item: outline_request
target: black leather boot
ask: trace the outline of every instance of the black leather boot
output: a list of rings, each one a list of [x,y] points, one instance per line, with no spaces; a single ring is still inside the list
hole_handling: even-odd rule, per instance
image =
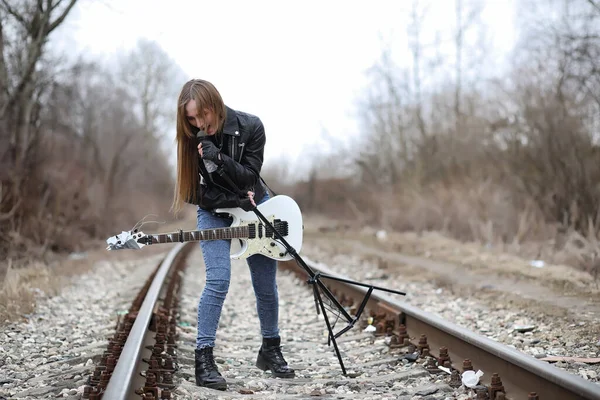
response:
[[[226,380],[220,374],[214,360],[212,347],[203,347],[205,348],[195,350],[195,371],[196,385],[213,389],[222,390],[226,390],[227,386]]]
[[[295,377],[295,371],[287,365],[287,363],[283,357],[280,344],[280,338],[272,338],[270,339],[264,338],[263,343],[259,351],[256,363],[256,366],[263,371],[270,370],[274,377],[287,378],[291,378]]]

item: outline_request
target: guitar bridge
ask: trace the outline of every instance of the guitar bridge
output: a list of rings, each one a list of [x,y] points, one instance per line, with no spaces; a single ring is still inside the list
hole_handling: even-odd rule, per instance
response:
[[[282,236],[287,236],[289,232],[288,231],[288,222],[286,221],[282,221],[279,219],[274,219],[272,224],[276,231]],[[266,229],[265,236],[271,238],[275,236],[273,229],[269,226],[267,226]]]

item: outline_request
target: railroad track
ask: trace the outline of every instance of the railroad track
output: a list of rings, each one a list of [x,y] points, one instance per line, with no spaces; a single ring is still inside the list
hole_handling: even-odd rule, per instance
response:
[[[101,361],[90,378],[83,397],[91,399],[160,399],[247,398],[303,398],[312,397],[382,399],[561,399],[600,399],[600,387],[568,373],[401,302],[401,298],[372,292],[363,319],[354,327],[336,339],[348,374],[343,375],[332,347],[328,345],[324,320],[316,314],[312,291],[306,286],[307,272],[293,261],[281,262],[278,282],[280,293],[280,323],[284,353],[288,362],[298,373],[292,380],[275,379],[253,366],[260,341],[254,299],[245,262],[233,262],[231,288],[222,314],[215,354],[220,369],[228,382],[228,391],[222,392],[194,386],[194,352],[195,340],[196,307],[203,285],[203,264],[199,246],[188,243],[177,245],[159,266],[119,325]],[[349,312],[355,311],[367,289],[322,279]],[[466,369],[481,370],[485,372],[476,388],[465,388],[459,377]],[[306,260],[313,271],[328,275],[336,275],[325,267]],[[338,321],[334,332],[345,327],[345,321]],[[364,331],[370,321],[376,332]],[[330,320],[335,321],[333,314],[328,313]]]

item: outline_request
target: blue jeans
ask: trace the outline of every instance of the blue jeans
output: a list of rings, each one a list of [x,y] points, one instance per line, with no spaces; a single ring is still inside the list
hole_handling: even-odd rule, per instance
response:
[[[231,277],[230,240],[213,240],[200,242],[206,269],[206,283],[198,304],[198,330],[196,344],[198,349],[205,347],[214,347],[217,329],[224,301],[228,292]],[[249,267],[254,291],[262,338],[274,338],[279,337],[278,319],[278,293],[276,281],[277,261],[256,253],[246,259]],[[205,229],[218,228],[230,226],[232,219],[219,217],[208,211],[198,208],[197,213],[197,229]],[[260,203],[264,202],[270,197],[266,194]]]

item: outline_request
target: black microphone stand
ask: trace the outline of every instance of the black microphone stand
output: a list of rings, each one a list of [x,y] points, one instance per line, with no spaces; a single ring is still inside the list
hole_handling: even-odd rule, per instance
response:
[[[281,234],[259,210],[257,206],[252,206],[252,210],[257,216],[273,233],[294,259],[306,272],[309,276],[307,283],[312,286],[317,313],[321,312],[324,318],[328,332],[328,345],[332,342],[343,374],[346,375],[346,370],[337,344],[336,339],[353,327],[359,319],[364,309],[373,290],[379,290],[396,294],[405,295],[405,292],[362,283],[313,271],[296,251],[285,239]],[[364,287],[368,289],[354,317],[351,316],[339,302],[322,281],[322,279],[327,279]],[[321,292],[330,300],[347,322],[348,325],[335,334],[329,319],[321,296]],[[223,165],[219,165],[216,171],[242,198],[247,197],[247,193],[242,192],[238,187],[227,175],[224,170]]]

